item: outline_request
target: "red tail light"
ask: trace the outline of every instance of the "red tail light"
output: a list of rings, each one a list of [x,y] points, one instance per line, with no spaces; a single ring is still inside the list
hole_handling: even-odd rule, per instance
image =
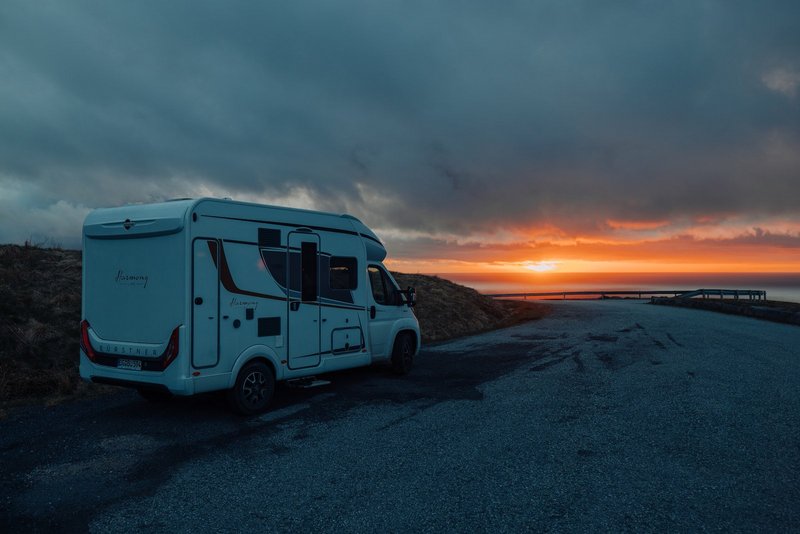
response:
[[[164,370],[178,355],[179,351],[179,328],[181,327],[176,327],[171,334],[169,342],[165,351],[162,356],[163,360],[163,366]]]
[[[82,350],[86,354],[90,361],[95,361],[96,357],[95,351],[91,345],[88,332],[90,326],[88,320],[83,320],[81,323],[81,330],[80,345]]]

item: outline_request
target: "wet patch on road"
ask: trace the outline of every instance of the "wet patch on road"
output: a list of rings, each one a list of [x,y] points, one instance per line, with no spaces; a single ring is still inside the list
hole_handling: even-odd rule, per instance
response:
[[[675,345],[679,347],[683,347],[684,345],[679,342],[675,339],[671,333],[666,333],[666,335],[670,341],[672,341]]]
[[[546,370],[571,358],[575,361],[576,357],[579,364],[579,368],[583,363],[579,358],[581,351],[570,345],[562,345],[558,347],[545,349],[538,352],[532,359],[538,363],[529,369],[529,371],[538,372]]]
[[[637,322],[633,325],[619,330],[617,330],[617,332],[622,333],[629,333],[634,331],[635,330],[644,330],[643,326]]]
[[[610,354],[606,353],[599,353],[596,357],[606,368],[611,369],[613,368],[613,358]]]
[[[587,341],[613,342],[617,342],[619,338],[618,336],[603,334],[591,334],[591,333],[586,336]]]
[[[527,341],[546,341],[562,339],[566,339],[569,335],[565,332],[557,335],[555,334],[548,335],[540,334],[515,334],[510,337],[517,339]]]
[[[584,373],[585,371],[585,365],[582,359],[581,358],[579,350],[577,353],[573,353],[572,358],[573,362],[576,364],[575,371],[580,373]]]

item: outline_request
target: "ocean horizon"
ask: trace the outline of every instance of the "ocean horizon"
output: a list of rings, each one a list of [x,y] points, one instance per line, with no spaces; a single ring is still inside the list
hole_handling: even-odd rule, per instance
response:
[[[691,290],[703,288],[766,290],[768,299],[795,302],[800,302],[800,273],[617,273],[531,273],[429,273],[472,288],[482,293],[556,292],[565,291],[631,291],[638,290],[649,291]]]

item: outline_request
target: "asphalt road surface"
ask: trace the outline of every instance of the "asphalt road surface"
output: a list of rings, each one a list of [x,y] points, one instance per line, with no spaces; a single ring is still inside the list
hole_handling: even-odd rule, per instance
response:
[[[148,404],[130,392],[48,408],[36,407],[17,410],[0,423],[0,531],[65,531],[366,531],[370,532],[555,530],[560,531],[678,530],[787,531],[800,529],[800,328],[739,317],[620,301],[555,303],[552,316],[534,323],[426,348],[409,377],[397,378],[382,369],[361,369],[331,375],[332,385],[310,390],[280,389],[274,410],[250,419],[230,415],[215,395],[162,404]]]

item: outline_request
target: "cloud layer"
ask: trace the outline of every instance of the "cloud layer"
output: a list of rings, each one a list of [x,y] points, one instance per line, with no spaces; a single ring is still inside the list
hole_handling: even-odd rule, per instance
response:
[[[771,221],[800,222],[800,77],[800,5],[796,2],[503,2],[374,2],[370,1],[266,2],[32,2],[9,0],[0,6],[0,241],[25,239],[49,213],[62,225],[50,233],[69,244],[82,212],[92,207],[210,194],[351,212],[387,234],[408,259],[430,239],[446,243],[453,238],[515,241],[538,227],[558,236],[623,236],[624,232],[660,230],[673,237],[686,230],[686,221],[713,220],[722,228],[731,219],[752,221],[769,232]]]

